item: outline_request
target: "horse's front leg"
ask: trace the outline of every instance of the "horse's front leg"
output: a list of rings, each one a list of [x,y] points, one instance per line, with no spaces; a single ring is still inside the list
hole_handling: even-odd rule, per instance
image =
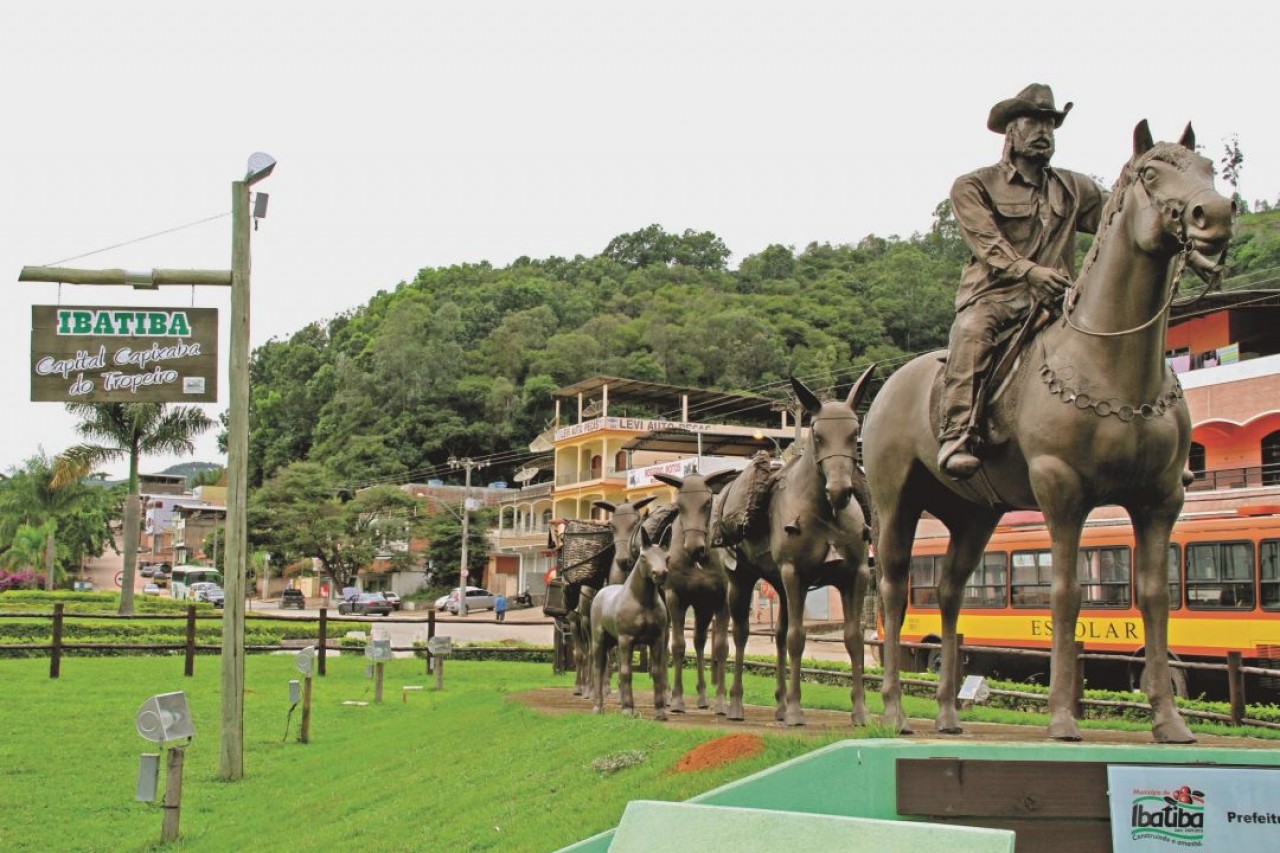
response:
[[[787,674],[787,637],[789,621],[786,609],[784,605],[780,610],[774,632],[775,652],[775,719],[780,722],[785,721],[786,714]],[[785,599],[785,589],[780,582],[776,588]]]
[[[902,706],[900,673],[901,629],[905,615],[907,584],[913,539],[919,513],[909,514],[897,509],[893,512],[881,508],[880,515],[881,521],[876,552],[877,565],[880,573],[879,586],[883,609],[883,625],[884,633],[882,651],[883,675],[881,694],[884,707],[883,722],[901,734],[912,734],[913,730]]]
[[[662,721],[667,719],[667,703],[666,699],[667,687],[667,651],[665,639],[667,635],[667,630],[665,624],[657,634],[657,638],[651,645],[651,652],[650,656],[651,666],[650,671],[654,695],[654,719]]]
[[[1081,735],[1075,715],[1075,687],[1077,675],[1076,634],[1081,598],[1077,566],[1080,536],[1088,509],[1084,504],[1083,491],[1078,474],[1056,457],[1041,456],[1029,464],[1030,481],[1038,504],[1044,514],[1052,546],[1052,584],[1051,588],[1052,638],[1050,673],[1048,736],[1058,740],[1079,742]]]
[[[786,563],[781,566],[781,574],[786,592],[787,613],[786,650],[788,661],[788,674],[783,723],[789,726],[801,726],[807,723],[801,706],[800,673],[806,639],[803,615],[806,590],[794,563]]]
[[[591,697],[593,705],[593,713],[598,714],[602,713],[605,693],[604,686],[608,670],[608,651],[606,642],[602,632],[598,631],[593,631],[591,646],[592,665],[591,670],[593,685],[591,692]]]
[[[728,609],[732,624],[734,647],[734,669],[733,682],[729,692],[729,702],[727,716],[728,720],[745,720],[745,713],[743,703],[743,667],[745,650],[750,630],[750,606],[754,583],[754,578],[748,578],[739,574],[743,563],[739,562],[739,570],[731,574],[728,583]]]
[[[707,697],[705,671],[705,654],[709,623],[709,618],[694,607],[694,638],[696,670],[697,707],[704,710],[710,706]]]
[[[633,673],[632,656],[634,641],[634,637],[620,632],[617,645],[619,665],[619,688],[621,707],[621,713],[626,716],[633,716],[635,712],[634,705],[632,677]]]
[[[715,705],[715,713],[722,716],[727,714],[726,699],[726,665],[728,653],[728,636],[729,612],[726,589],[726,596],[720,599],[714,614],[712,626],[712,679],[715,689],[716,700]]]
[[[669,703],[670,710],[675,713],[685,713],[685,706],[683,698],[683,670],[686,653],[686,640],[684,631],[686,615],[686,607],[673,590],[668,589],[664,595],[669,620],[670,650],[673,669]]]
[[[863,604],[870,579],[870,570],[864,559],[861,563],[851,563],[857,566],[853,577],[842,583],[839,589],[844,610],[843,640],[851,662],[851,721],[854,726],[866,725],[869,719],[865,698],[865,687],[863,678],[865,654],[863,631],[861,621]]]
[[[1157,510],[1147,508],[1129,509],[1134,527],[1136,547],[1134,573],[1137,603],[1143,617],[1145,644],[1145,688],[1153,713],[1152,727],[1154,739],[1161,743],[1190,743],[1196,740],[1177,708],[1172,689],[1172,681],[1168,659],[1168,625],[1169,593],[1167,572],[1168,544],[1172,527],[1182,504],[1182,497],[1181,492],[1165,506]]]

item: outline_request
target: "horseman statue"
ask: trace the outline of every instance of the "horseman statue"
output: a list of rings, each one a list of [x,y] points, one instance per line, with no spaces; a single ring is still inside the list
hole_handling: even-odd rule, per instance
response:
[[[990,373],[995,349],[1041,306],[1049,307],[1059,300],[1074,275],[1075,232],[1096,233],[1106,194],[1090,177],[1049,166],[1055,149],[1054,133],[1074,105],[1068,102],[1058,111],[1051,88],[1042,84],[1030,84],[1014,97],[999,102],[990,111],[987,127],[1006,136],[1001,161],[958,178],[950,193],[953,215],[972,255],[963,273],[956,300],[957,315],[951,330],[945,383],[938,466],[957,480],[971,477],[980,467],[981,404],[977,397]]]

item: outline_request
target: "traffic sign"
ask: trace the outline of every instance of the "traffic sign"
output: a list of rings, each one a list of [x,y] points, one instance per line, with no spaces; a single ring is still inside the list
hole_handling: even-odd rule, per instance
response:
[[[114,576],[115,585],[122,588],[123,571],[121,571],[116,573],[115,578]]]

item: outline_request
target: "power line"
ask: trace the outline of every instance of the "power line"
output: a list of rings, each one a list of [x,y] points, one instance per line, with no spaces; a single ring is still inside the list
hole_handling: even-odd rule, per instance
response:
[[[65,263],[141,242],[157,237],[176,232],[230,216],[231,212],[227,211],[222,213],[189,223],[171,228],[95,250],[66,258],[46,264],[46,266],[58,266]]]

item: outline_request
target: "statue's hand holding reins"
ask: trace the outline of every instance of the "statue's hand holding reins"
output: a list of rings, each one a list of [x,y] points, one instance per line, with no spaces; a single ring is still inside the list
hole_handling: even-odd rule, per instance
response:
[[[1061,299],[1062,295],[1071,284],[1071,278],[1057,269],[1045,266],[1035,266],[1028,271],[1025,278],[1030,296],[1038,304],[1050,304]]]

